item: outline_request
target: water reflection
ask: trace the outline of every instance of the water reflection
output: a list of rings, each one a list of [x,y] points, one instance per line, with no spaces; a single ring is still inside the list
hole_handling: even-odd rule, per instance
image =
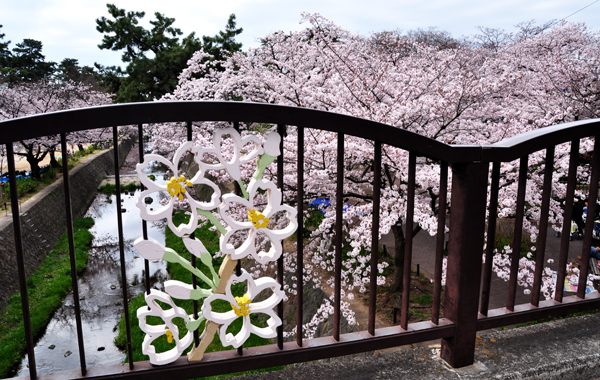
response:
[[[113,342],[117,333],[116,326],[123,311],[117,219],[116,197],[99,194],[85,215],[94,218],[95,224],[92,230],[94,237],[93,246],[90,252],[87,270],[78,281],[86,361],[87,367],[122,363],[125,353],[118,350]],[[47,373],[71,369],[78,369],[80,365],[74,314],[73,294],[71,293],[66,298],[60,309],[56,312],[47,328],[46,332],[35,348],[35,354],[38,373]],[[136,203],[140,190],[134,193],[122,194],[122,206],[125,211],[122,215],[127,279],[125,284],[130,298],[144,291],[144,260],[133,248],[133,241],[142,235],[142,223]],[[167,278],[166,263],[162,260],[149,263],[151,286],[161,286]],[[163,222],[148,223],[148,236],[164,244],[164,233]],[[28,376],[27,357],[24,357],[17,376]],[[153,194],[153,204],[158,205],[158,194]]]

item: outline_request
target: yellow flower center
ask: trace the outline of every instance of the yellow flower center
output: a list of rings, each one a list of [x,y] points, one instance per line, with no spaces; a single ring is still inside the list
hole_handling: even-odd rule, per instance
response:
[[[186,190],[185,186],[191,187],[193,185],[191,181],[187,180],[184,175],[180,175],[179,178],[172,177],[167,183],[167,189],[169,194],[173,197],[177,197],[181,200],[183,200],[183,194],[185,194]]]
[[[248,211],[248,217],[250,221],[251,221],[256,229],[265,228],[267,227],[270,219],[266,217],[261,213],[256,211],[256,210],[251,209],[249,210]]]
[[[249,305],[252,301],[248,296],[247,294],[243,294],[245,295],[241,297],[235,297],[236,302],[238,307],[237,307],[233,304],[231,304],[233,310],[238,317],[244,317],[249,315],[250,313]]]
[[[172,343],[173,341],[173,333],[167,328],[169,327],[165,327],[167,331],[166,330],[166,335],[168,343]]]

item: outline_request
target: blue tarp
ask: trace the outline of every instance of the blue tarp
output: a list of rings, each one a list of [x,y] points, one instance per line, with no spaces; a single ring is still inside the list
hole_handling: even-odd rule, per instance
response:
[[[331,205],[330,199],[328,198],[317,198],[314,200],[309,202],[308,205],[317,208],[321,211],[321,213],[325,214],[327,210]],[[351,206],[347,203],[345,203],[343,209],[344,213],[345,212],[349,210]]]

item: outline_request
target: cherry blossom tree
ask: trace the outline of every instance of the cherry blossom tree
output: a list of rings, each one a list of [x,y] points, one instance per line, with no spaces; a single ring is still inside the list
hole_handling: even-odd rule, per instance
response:
[[[216,72],[207,63],[207,53],[197,53],[182,74],[178,88],[165,100],[239,100],[298,106],[347,114],[388,124],[450,144],[490,144],[527,131],[581,118],[597,117],[598,97],[598,36],[577,24],[562,24],[534,32],[530,25],[502,44],[480,45],[457,44],[443,48],[390,32],[364,36],[354,35],[318,15],[305,14],[302,19],[310,24],[305,30],[291,33],[275,32],[263,38],[261,46],[243,53],[235,53],[221,64],[225,71]],[[372,202],[372,143],[346,135],[344,197],[353,206],[344,215],[345,248],[348,252],[342,271],[342,296],[351,299],[355,291],[364,292],[369,281]],[[393,233],[395,238],[394,275],[389,284],[393,290],[400,290],[403,272],[406,207],[408,152],[384,145],[380,234]],[[305,202],[322,196],[335,201],[336,134],[308,128],[305,133]],[[305,279],[320,287],[330,276],[324,275],[333,269],[335,214],[331,209],[322,209],[325,217],[310,235],[306,244]],[[424,161],[417,168],[415,206],[415,224],[410,233],[415,234],[422,230],[436,234],[439,185],[439,163]],[[533,206],[527,210],[525,227],[535,241],[540,208],[545,151],[530,154],[526,202]],[[297,130],[291,125],[284,140],[284,195],[286,203],[295,203]],[[514,216],[518,161],[502,165],[499,217]],[[564,177],[568,163],[569,143],[556,147],[555,199],[551,202],[550,223],[563,223],[560,198],[565,196],[565,186],[557,180]],[[155,151],[169,155],[185,138],[185,128],[166,125],[155,128]],[[215,129],[224,127],[218,123],[204,123],[195,139],[200,142],[210,137]],[[296,264],[292,255],[287,255],[285,265],[293,280]],[[252,124],[246,126],[246,134],[270,127]],[[582,140],[581,153],[591,150],[590,140]],[[251,178],[252,172],[242,170],[241,178]],[[588,168],[583,167],[579,174],[583,179]],[[274,176],[275,168],[267,168],[267,173]],[[383,284],[387,280],[381,275],[377,282]],[[285,290],[294,295],[293,286]],[[225,174],[222,180],[233,180]]]
[[[59,83],[48,81],[41,81],[34,83],[23,83],[10,87],[0,87],[0,120],[69,109],[86,107],[110,103],[111,99],[110,95],[94,90],[89,86],[82,83],[70,82],[63,82]],[[54,154],[60,141],[59,136],[46,136],[20,141],[21,149],[16,149],[15,154],[25,157],[31,167],[32,176],[39,178],[40,174],[39,164],[46,156],[50,154],[52,166],[58,166]],[[109,139],[111,135],[104,130],[91,130],[68,134],[70,144],[95,143]]]

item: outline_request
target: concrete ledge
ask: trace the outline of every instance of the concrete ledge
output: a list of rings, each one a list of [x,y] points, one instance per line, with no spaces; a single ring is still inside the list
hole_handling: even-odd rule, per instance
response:
[[[475,364],[464,368],[454,369],[448,366],[439,356],[439,344],[416,348],[400,347],[391,352],[370,352],[349,357],[333,358],[327,363],[305,363],[281,371],[236,377],[241,380],[276,379],[319,379],[407,379],[429,380],[438,379],[545,379],[577,380],[600,379],[600,313],[501,331],[495,331],[478,336],[476,345]]]

